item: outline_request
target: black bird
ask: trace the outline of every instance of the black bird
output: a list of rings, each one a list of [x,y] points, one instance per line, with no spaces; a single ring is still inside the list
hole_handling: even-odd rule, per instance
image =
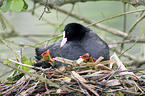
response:
[[[87,52],[82,48],[83,47],[79,44],[81,43],[77,40],[72,40],[74,41],[69,41],[61,47],[60,48],[61,42],[54,43],[54,44],[49,46],[45,49],[38,49],[38,48],[35,50],[41,50],[41,51],[44,50],[49,50],[50,56],[53,57],[61,57],[72,60],[76,60],[83,54]],[[54,63],[54,67],[57,67],[65,65],[66,64],[56,61]],[[51,65],[46,62],[42,61],[42,63],[41,67],[45,68]],[[34,66],[40,67],[41,62],[40,61],[36,63],[35,62]],[[39,55],[39,60],[42,59],[42,55],[40,57]],[[43,55],[44,52],[42,52]],[[38,58],[38,56],[35,57]],[[40,51],[39,52],[41,53]]]
[[[64,30],[65,32],[65,36],[64,36],[67,40],[67,42],[73,40],[77,40],[75,39],[79,40],[79,41],[81,45],[88,54],[89,52],[92,57],[97,59],[98,58],[101,56],[104,57],[104,60],[108,60],[110,58],[109,53],[109,48],[106,42],[103,41],[98,35],[88,28],[80,24],[76,23],[71,23],[67,25],[66,26]],[[61,46],[63,46],[62,44]],[[62,41],[63,43],[63,40]]]
[[[101,56],[104,57],[104,60],[108,60],[110,58],[109,53],[109,48],[107,44],[107,43],[104,42],[98,35],[88,28],[80,24],[76,23],[70,23],[65,26],[65,27],[63,35],[63,39],[60,39],[56,42],[52,44],[46,48],[36,48],[36,57],[39,61],[42,58],[41,55],[44,52],[48,50],[49,50],[51,56],[54,57],[61,57],[73,60],[77,60],[79,57],[80,56],[86,53],[89,53],[92,57],[97,59],[98,58]],[[55,62],[55,64],[56,66],[61,65],[63,65],[59,63],[61,62]],[[36,63],[35,65],[37,66]]]

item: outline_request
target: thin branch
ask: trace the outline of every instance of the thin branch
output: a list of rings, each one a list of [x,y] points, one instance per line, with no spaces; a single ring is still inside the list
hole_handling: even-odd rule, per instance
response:
[[[55,34],[58,30],[64,23],[68,18],[69,17],[71,12],[73,11],[75,5],[74,3],[70,11],[62,22],[58,27],[56,30],[57,31],[53,34]]]
[[[0,39],[10,50],[16,54],[16,56],[20,56],[19,57],[21,56],[14,50],[13,51],[13,47],[12,49],[1,37]]]
[[[125,13],[124,17],[123,26],[123,32],[126,32],[126,26],[127,18],[125,17],[127,17]],[[122,47],[120,49],[122,53],[123,47],[124,49],[124,44],[122,43],[120,47]],[[124,8],[123,6],[124,10],[124,14],[126,11],[126,3],[124,3]]]
[[[31,73],[29,72],[16,67],[16,66],[13,65],[9,63],[5,62],[4,61],[0,59],[0,63],[1,63],[5,65],[14,69],[15,70],[19,71],[32,77],[34,77],[38,79],[40,81],[45,82],[45,81],[51,86],[61,89],[66,91],[71,92],[71,90],[62,86],[57,85],[59,84],[54,83],[48,79],[46,79],[42,76],[37,74]]]
[[[49,0],[49,2],[47,3],[59,6],[61,6],[65,4],[74,4],[78,2],[82,2],[95,1],[122,1],[124,3],[128,3],[136,7],[141,5],[145,6],[145,1],[143,0]],[[41,2],[43,2],[43,3],[47,1],[45,0],[41,0]],[[40,0],[35,0],[39,2]]]
[[[0,15],[8,25],[12,31],[11,32],[15,31],[14,30],[14,28],[12,24],[6,19],[4,15],[0,12]]]
[[[139,22],[141,22],[145,17],[145,12],[135,23],[131,26],[127,34],[129,35],[133,30]]]
[[[94,26],[102,30],[104,30],[111,33],[121,37],[126,37],[127,35],[127,34],[119,30],[112,28],[109,27],[99,23],[97,24],[94,25]],[[72,12],[73,13],[70,13],[70,16],[79,20],[82,20],[86,23],[90,24],[95,23],[93,21],[86,18],[78,15]],[[56,9],[61,12],[67,14],[70,12],[68,11],[66,10],[57,6],[53,6],[54,9]]]
[[[1,78],[7,75],[7,74],[9,74],[13,72],[13,70],[10,70],[10,71],[5,71],[4,73],[2,72],[2,75],[0,75],[0,78]],[[0,79],[0,80],[2,80]]]
[[[121,37],[125,38],[125,37],[130,40],[135,41],[136,41],[136,38],[138,37],[134,36],[135,37],[129,36],[125,33],[119,30],[106,26],[102,24],[98,23],[99,24],[92,25],[100,29],[108,32],[118,36]],[[70,16],[79,20],[82,20],[86,23],[90,24],[95,23],[93,21],[86,18],[78,15],[72,12],[73,13],[70,13]],[[67,14],[70,12],[68,11],[66,10],[57,6],[52,5],[54,6],[51,5],[52,8],[56,9],[61,12]],[[143,39],[138,40],[138,42],[143,42],[144,43],[145,42],[145,38],[141,38]]]
[[[141,14],[143,15],[132,25],[127,33],[129,37],[130,34],[139,22],[140,22],[145,18],[145,14]],[[124,43],[122,43],[121,46],[121,51],[123,49]],[[125,41],[127,37],[122,39],[124,40],[122,41]]]
[[[39,16],[39,21],[41,19],[45,12],[48,13],[50,13],[50,9],[48,5],[46,4],[48,4],[48,0],[46,0],[45,8],[44,9],[40,17]]]
[[[52,40],[58,38],[62,36],[62,34],[51,38],[37,43],[33,45],[32,44],[28,45],[30,44],[23,44],[17,43],[13,41],[7,40],[6,41],[14,44],[20,46],[25,46],[25,48],[28,47],[39,47],[36,45],[39,45]]]
[[[126,53],[122,54],[123,56],[128,58],[132,60],[134,60],[138,59],[134,56],[130,54]],[[111,50],[117,52],[119,54],[121,54],[121,52],[114,48],[110,47]]]
[[[1,93],[1,95],[3,95],[7,93],[17,87],[21,85],[22,84],[24,83],[23,82],[16,84],[16,85],[9,89],[4,92]]]
[[[127,49],[118,56],[119,57],[130,49],[134,46],[135,46],[135,45],[138,40],[139,40],[141,36],[136,40],[136,42],[134,42],[134,44]]]
[[[58,38],[62,36],[62,34],[59,35],[54,37],[53,37],[47,40],[45,40],[35,44],[36,45],[42,44],[42,43],[53,40],[54,39]]]
[[[119,0],[49,0],[48,4],[57,5],[57,6],[61,6],[65,4],[74,4],[78,2],[82,2],[93,1],[121,1]],[[38,0],[35,0],[38,2],[45,3],[47,1],[45,0],[40,0],[42,1]]]
[[[113,16],[103,19],[88,25],[89,26],[99,23],[103,22],[107,20],[113,19],[121,16],[134,13],[139,12],[144,12],[145,10],[145,9],[139,9],[141,10],[136,10],[123,13]]]
[[[20,62],[14,61],[16,60],[8,59],[10,61],[18,64],[21,65],[32,68],[36,68],[35,67],[30,65],[24,64]]]

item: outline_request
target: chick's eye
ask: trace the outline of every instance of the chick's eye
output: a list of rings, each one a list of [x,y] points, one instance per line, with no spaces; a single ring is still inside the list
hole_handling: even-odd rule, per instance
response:
[[[88,57],[87,53],[86,55],[85,53],[84,57]]]
[[[43,56],[47,53],[43,53],[42,56]]]

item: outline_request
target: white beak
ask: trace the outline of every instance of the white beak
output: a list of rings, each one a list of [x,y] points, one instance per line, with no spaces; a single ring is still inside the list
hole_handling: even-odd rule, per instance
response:
[[[63,33],[63,37],[60,45],[61,48],[67,41],[67,38],[65,38],[65,30]]]

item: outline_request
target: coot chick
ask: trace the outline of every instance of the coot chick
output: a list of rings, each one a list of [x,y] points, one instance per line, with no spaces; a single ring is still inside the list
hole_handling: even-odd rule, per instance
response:
[[[87,53],[83,54],[82,56],[80,56],[83,60],[85,63],[90,62],[94,62],[98,59],[92,57],[89,53]]]
[[[50,55],[49,50],[46,51],[41,54],[42,59],[41,57],[41,60],[38,61],[33,65],[38,67],[47,68],[54,67],[53,63],[56,61],[53,59],[52,58]]]
[[[62,39],[60,39],[58,40],[54,43],[50,45],[45,48],[35,48],[35,52],[36,56],[34,57],[38,60],[41,60],[42,59],[42,55],[45,51],[49,50],[53,50],[49,52],[51,53],[49,54],[53,54],[50,52],[55,51],[59,48],[60,48],[60,46]]]
[[[49,50],[51,56],[54,57],[61,57],[73,60],[76,60],[81,56],[86,53],[89,53],[92,57],[97,59],[101,56],[104,57],[104,60],[108,60],[110,58],[109,53],[109,48],[107,44],[96,34],[88,28],[80,24],[76,23],[71,23],[67,24],[64,30],[63,39],[60,39],[56,42],[45,48],[36,48],[36,57],[39,61],[42,57],[41,54],[46,51]],[[62,65],[60,62],[55,62],[55,66]]]

